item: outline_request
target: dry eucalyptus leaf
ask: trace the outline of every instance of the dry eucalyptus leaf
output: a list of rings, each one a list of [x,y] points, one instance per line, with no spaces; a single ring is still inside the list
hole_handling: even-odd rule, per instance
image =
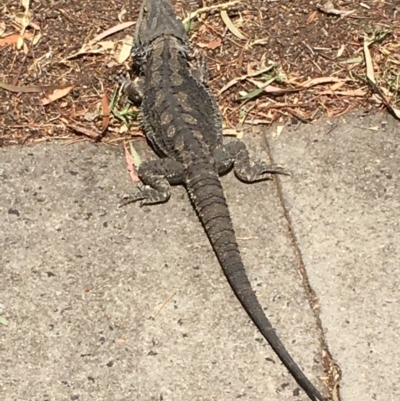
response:
[[[332,1],[329,0],[322,5],[318,4],[317,7],[319,10],[327,14],[329,14],[338,15],[343,17],[351,14],[355,12],[357,10],[343,10],[335,9]]]
[[[133,37],[131,35],[127,35],[123,40],[122,42],[122,46],[120,50],[119,54],[117,58],[118,63],[122,64],[124,62],[130,57],[132,50]]]
[[[222,10],[221,13],[221,17],[223,21],[231,33],[240,39],[246,39],[246,37],[241,33],[239,29],[235,26],[225,10]]]

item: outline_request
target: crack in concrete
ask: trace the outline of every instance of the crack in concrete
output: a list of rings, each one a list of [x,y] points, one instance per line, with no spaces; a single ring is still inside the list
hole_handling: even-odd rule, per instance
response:
[[[284,211],[284,215],[288,226],[297,263],[297,267],[302,277],[303,282],[303,286],[306,292],[310,307],[315,319],[318,333],[322,356],[322,364],[326,376],[320,378],[328,389],[330,398],[335,401],[341,401],[340,392],[339,390],[341,377],[342,376],[340,367],[333,357],[329,349],[324,332],[320,315],[320,305],[316,294],[309,281],[308,276],[301,249],[294,227],[293,223],[283,192],[283,188],[281,180],[279,176],[275,174],[274,179],[281,205]],[[264,135],[266,148],[271,163],[276,164],[273,157],[267,136]]]

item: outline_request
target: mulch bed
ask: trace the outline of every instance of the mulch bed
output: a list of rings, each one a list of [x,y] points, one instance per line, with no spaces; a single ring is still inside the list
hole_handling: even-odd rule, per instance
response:
[[[308,0],[245,0],[229,2],[190,0],[176,3],[177,12],[185,19],[193,45],[205,55],[209,65],[211,90],[216,94],[225,120],[226,133],[241,135],[242,124],[268,124],[289,119],[301,122],[312,122],[325,115],[332,117],[342,115],[359,106],[367,112],[383,108],[400,118],[400,6],[397,0],[316,2]],[[64,139],[68,142],[86,140],[114,143],[142,135],[135,122],[138,111],[116,92],[118,86],[115,77],[128,72],[131,64],[128,55],[140,1],[102,0],[81,2],[70,0],[32,2],[25,0],[26,9],[20,5],[20,0],[10,0],[3,6],[0,21],[0,146],[39,142],[51,139]],[[197,12],[190,18],[190,10]]]

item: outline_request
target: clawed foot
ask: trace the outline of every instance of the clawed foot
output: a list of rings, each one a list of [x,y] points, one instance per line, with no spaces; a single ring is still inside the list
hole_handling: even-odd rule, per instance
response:
[[[287,171],[284,167],[280,165],[276,165],[266,164],[262,162],[258,164],[260,166],[261,174],[277,174],[286,175],[292,177],[292,176],[291,172]]]
[[[117,206],[120,208],[134,202],[140,201],[140,207],[147,205],[162,203],[166,202],[169,199],[170,195],[169,191],[159,191],[149,186],[143,185],[138,185],[135,189],[134,193],[131,195],[124,196],[121,203]]]
[[[235,163],[235,173],[240,180],[249,183],[263,180],[267,180],[271,179],[271,174],[279,174],[291,176],[291,173],[285,170],[282,166],[278,165],[267,164],[263,162],[258,162],[260,163],[250,164],[242,167],[238,167]]]
[[[117,207],[120,208],[132,203],[139,201],[141,201],[140,203],[140,207],[144,206],[146,197],[145,198],[144,190],[145,188],[141,185],[140,185],[136,187],[135,186],[135,190],[133,194],[123,196],[123,197]]]

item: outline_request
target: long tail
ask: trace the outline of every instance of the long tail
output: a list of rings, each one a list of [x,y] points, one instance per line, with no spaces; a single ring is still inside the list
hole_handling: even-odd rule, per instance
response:
[[[309,380],[292,358],[282,343],[264,312],[252,288],[244,268],[228,208],[219,178],[216,173],[199,174],[198,166],[189,177],[187,184],[189,195],[194,205],[211,243],[222,268],[235,294],[254,323],[283,363],[311,400],[325,401],[325,399]]]

